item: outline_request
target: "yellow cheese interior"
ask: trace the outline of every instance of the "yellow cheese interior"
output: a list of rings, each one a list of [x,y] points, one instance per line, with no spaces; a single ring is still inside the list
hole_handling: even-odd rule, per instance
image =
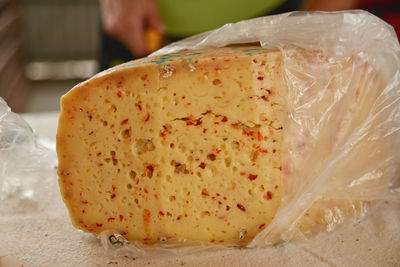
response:
[[[57,137],[57,151],[59,159],[59,182],[63,198],[69,210],[72,222],[77,228],[97,234],[106,229],[115,229],[130,240],[140,240],[147,244],[156,243],[169,238],[182,238],[205,241],[225,245],[245,245],[271,222],[281,202],[281,178],[282,108],[281,93],[283,85],[280,53],[257,47],[229,47],[216,49],[189,51],[131,62],[100,74],[74,88],[62,98],[61,112]]]

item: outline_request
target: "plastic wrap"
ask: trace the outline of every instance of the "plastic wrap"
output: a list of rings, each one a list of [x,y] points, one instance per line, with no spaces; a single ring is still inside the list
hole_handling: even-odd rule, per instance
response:
[[[287,114],[284,124],[284,145],[282,159],[284,193],[281,205],[274,219],[247,247],[258,247],[310,236],[321,231],[330,232],[343,222],[362,218],[371,207],[386,199],[400,200],[400,91],[400,47],[393,29],[381,20],[364,11],[319,13],[296,12],[228,24],[219,29],[192,37],[172,44],[152,54],[157,55],[175,52],[185,49],[196,49],[259,42],[263,47],[281,50],[283,61],[283,70],[286,86],[283,93]],[[0,155],[1,159],[0,200],[7,200],[8,196],[37,203],[35,196],[43,193],[41,188],[47,176],[40,172],[44,167],[52,177],[51,153],[37,145],[29,127],[15,115],[10,113],[5,103],[0,101]],[[136,242],[128,242],[120,235],[112,231],[106,231],[99,235],[105,249],[115,255],[152,256],[168,253],[185,254],[225,247],[188,240],[172,240],[149,247]]]
[[[56,163],[57,161],[55,151],[48,150],[37,142],[37,137],[27,123],[18,115],[12,112],[4,100],[0,97],[0,202],[1,200],[0,211],[3,214],[7,214],[39,212],[50,208],[52,200],[57,193],[53,189],[56,182]]]
[[[360,220],[370,208],[384,199],[399,199],[400,133],[400,48],[394,30],[380,19],[364,11],[357,10],[348,12],[295,12],[259,18],[226,25],[218,29],[182,40],[162,48],[150,56],[156,56],[188,49],[198,49],[259,42],[262,47],[280,50],[283,56],[283,69],[286,86],[282,94],[287,114],[284,124],[284,140],[282,160],[284,191],[281,205],[271,224],[253,239],[248,248],[275,244],[297,238],[305,238],[321,231],[330,232],[348,219]],[[164,251],[183,254],[217,246],[188,240],[173,240],[151,247],[134,242],[128,242],[121,236],[112,232],[103,232],[101,238],[106,248],[119,247],[117,254],[149,255],[154,252]]]

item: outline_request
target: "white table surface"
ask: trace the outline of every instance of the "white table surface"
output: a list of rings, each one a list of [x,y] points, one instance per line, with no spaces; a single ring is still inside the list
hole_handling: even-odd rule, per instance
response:
[[[294,242],[279,246],[260,249],[233,249],[221,251],[205,252],[198,255],[174,256],[156,259],[142,258],[115,260],[106,255],[98,239],[73,228],[69,220],[67,211],[55,186],[49,194],[54,194],[54,205],[56,209],[54,213],[42,212],[38,211],[28,214],[9,214],[0,217],[0,232],[2,237],[0,243],[0,266],[20,266],[19,262],[24,262],[26,266],[158,266],[400,266],[400,200],[392,200],[382,203],[377,210],[358,223],[350,222],[341,226],[332,233],[322,233],[309,241]],[[23,116],[37,132],[39,136],[44,137],[51,141],[55,141],[55,137],[57,125],[57,113],[42,113],[40,114],[24,114]]]

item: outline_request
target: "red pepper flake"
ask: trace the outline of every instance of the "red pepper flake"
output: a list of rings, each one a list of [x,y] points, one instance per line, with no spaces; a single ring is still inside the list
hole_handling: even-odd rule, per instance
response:
[[[94,132],[92,130],[88,135],[91,136],[89,135],[93,135]]]
[[[98,151],[97,156],[99,156],[103,153],[99,152]]]
[[[125,231],[120,234],[123,236],[127,235],[127,231],[126,233]]]
[[[225,197],[222,198],[225,200],[227,200],[227,198]]]
[[[111,199],[113,199],[117,196],[116,195],[114,192],[111,196]]]
[[[187,121],[186,125],[188,126],[193,125],[195,124],[191,121]]]
[[[149,210],[145,209],[142,214],[143,220],[145,227],[145,228],[149,228],[148,227],[150,223],[151,212]]]
[[[278,185],[275,185],[274,188],[277,189],[278,189]]]
[[[150,114],[148,113],[147,112],[147,117],[145,118],[145,122],[148,122],[150,118]]]
[[[257,179],[258,175],[254,174],[249,174],[248,179],[252,181],[256,179]]]
[[[123,121],[121,121],[120,125],[122,125],[128,123],[128,118],[124,119]]]
[[[230,206],[228,204],[226,207],[227,212],[228,211],[230,210]]]
[[[261,224],[258,228],[259,229],[261,229],[265,227],[265,224]]]
[[[148,165],[146,168],[149,172],[148,176],[151,178],[153,174],[154,170],[154,167],[152,165]]]
[[[115,192],[116,188],[116,186],[114,185],[112,185],[112,191]]]
[[[223,240],[219,240],[220,243],[223,243],[225,241]]]
[[[237,206],[240,210],[245,211],[246,211],[246,209],[242,204],[238,203]]]
[[[243,176],[245,175],[245,172],[240,172],[240,175]]]
[[[122,221],[124,217],[123,215],[119,215],[119,218],[121,222],[122,222]]]
[[[201,120],[197,120],[195,124],[195,126],[198,126],[202,124],[202,121]]]
[[[264,139],[264,138],[260,132],[257,133],[258,137],[258,141],[263,141]]]
[[[271,94],[271,90],[267,89],[266,90],[268,94]]]
[[[201,195],[205,196],[209,196],[209,191],[208,193],[207,189],[202,189]]]
[[[222,153],[222,150],[217,148],[216,151],[216,152],[218,155],[221,151]]]
[[[266,195],[264,197],[268,200],[272,199],[273,195],[270,191],[267,191]]]
[[[100,223],[96,223],[96,227],[102,227],[102,224]]]
[[[224,116],[221,121],[222,122],[227,122],[228,120],[226,116]]]
[[[86,204],[88,204],[88,201],[84,200],[82,200],[81,203]]]
[[[205,169],[206,165],[204,162],[202,162],[197,166],[203,169]]]
[[[218,193],[216,193],[216,196],[220,196],[220,194]]]
[[[147,195],[148,193],[148,191],[145,187],[144,191]]]
[[[89,115],[88,117],[90,121],[91,121],[93,117],[91,116],[93,115]]]
[[[122,98],[122,92],[120,89],[117,93],[117,96],[120,98]]]
[[[220,201],[218,201],[218,204],[221,205],[223,203]]]
[[[254,131],[247,131],[249,132],[243,131],[243,134],[249,136],[253,136],[254,135]]]
[[[137,104],[139,110],[142,111],[142,106],[139,104]]]
[[[147,237],[142,240],[146,241],[150,241],[152,239],[149,237]]]
[[[265,78],[261,76],[258,76],[257,79],[259,80],[263,80]]]
[[[220,123],[218,122],[214,122],[215,125],[218,125]]]
[[[212,153],[211,153],[207,155],[207,158],[212,161],[214,161],[216,159],[216,155]]]
[[[203,133],[206,133],[207,129],[204,128],[203,131]]]
[[[162,216],[166,215],[161,211],[159,211],[159,214]]]
[[[177,218],[178,222],[181,218],[181,216],[178,216]]]
[[[214,243],[215,241],[215,239],[212,239],[211,242]]]
[[[83,208],[82,213],[86,213],[86,212]]]
[[[115,218],[114,217],[110,217],[106,220],[109,222],[111,222],[115,220]]]

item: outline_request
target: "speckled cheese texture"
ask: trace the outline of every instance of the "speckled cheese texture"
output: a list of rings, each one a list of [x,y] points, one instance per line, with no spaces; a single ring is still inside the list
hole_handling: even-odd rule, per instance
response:
[[[148,245],[172,238],[181,238],[204,241],[224,245],[245,245],[271,222],[281,202],[281,158],[283,106],[281,96],[284,86],[281,69],[281,52],[268,50],[258,47],[227,47],[212,49],[187,51],[129,62],[99,74],[74,88],[62,98],[57,138],[58,168],[60,190],[74,226],[85,231],[97,234],[107,229],[116,229],[129,240],[138,240]]]

